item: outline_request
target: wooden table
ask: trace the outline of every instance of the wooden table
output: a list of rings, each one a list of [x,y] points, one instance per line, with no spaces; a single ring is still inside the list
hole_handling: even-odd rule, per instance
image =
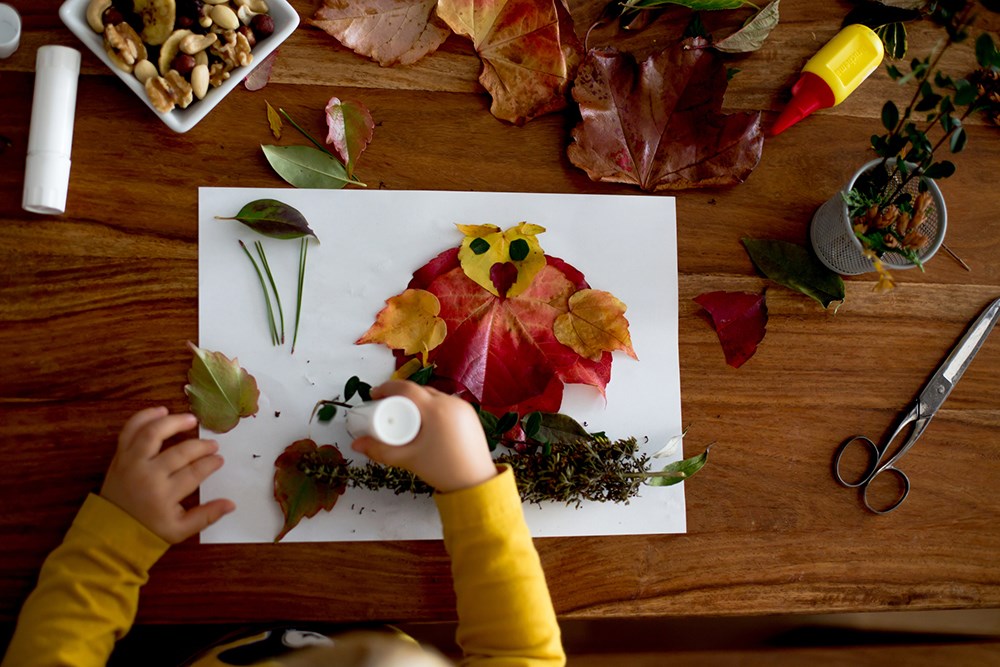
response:
[[[1000,470],[1000,336],[989,341],[904,465],[915,487],[903,509],[882,518],[863,511],[857,495],[838,486],[829,471],[835,446],[852,434],[885,432],[975,315],[1000,292],[1000,226],[996,174],[1000,167],[998,130],[977,120],[955,176],[941,183],[950,213],[947,243],[973,268],[970,273],[942,253],[923,272],[898,272],[899,288],[887,295],[872,293],[873,275],[847,279],[847,302],[835,313],[758,277],[739,241],[744,236],[805,242],[811,214],[863,161],[884,98],[904,96],[881,70],[844,104],[767,141],[760,164],[742,186],[677,193],[681,371],[688,456],[716,440],[710,464],[687,484],[688,535],[545,539],[537,541],[557,610],[564,618],[708,615],[1000,607],[1000,496],[995,489]],[[71,187],[65,216],[39,217],[20,209],[35,52],[43,44],[81,45],[57,19],[58,0],[13,0],[26,25],[20,51],[0,64],[0,133],[13,142],[0,158],[0,617],[12,619],[31,588],[43,558],[59,541],[86,494],[98,488],[123,420],[140,408],[161,404],[184,411],[183,385],[190,358],[183,342],[197,339],[197,188],[201,186],[280,187],[258,148],[269,140],[263,100],[285,107],[317,135],[323,132],[322,108],[332,94],[365,102],[378,122],[373,142],[359,164],[359,176],[379,188],[636,194],[632,188],[594,183],[564,157],[573,114],[551,114],[517,128],[495,120],[477,80],[479,64],[468,42],[452,36],[438,53],[410,68],[379,68],[305,24],[283,46],[269,86],[259,93],[238,89],[184,136],[171,133],[93,55],[84,50],[77,109]],[[211,545],[189,543],[173,549],[155,568],[141,600],[140,622],[186,622],[285,619],[338,621],[451,619],[454,606],[447,556],[439,542]],[[836,32],[851,3],[784,0],[781,22],[761,51],[731,61],[742,70],[729,87],[726,110],[764,109],[770,122],[804,61]],[[767,285],[768,333],[755,357],[738,371],[725,365],[719,343],[691,297],[712,290],[760,291]],[[640,51],[679,35],[680,19],[617,43]],[[571,3],[580,36],[601,10],[603,0]],[[922,56],[937,34],[926,23],[911,28],[912,53]],[[946,61],[954,75],[966,74],[972,61],[967,48]],[[312,15],[316,1],[294,1],[304,20]]]

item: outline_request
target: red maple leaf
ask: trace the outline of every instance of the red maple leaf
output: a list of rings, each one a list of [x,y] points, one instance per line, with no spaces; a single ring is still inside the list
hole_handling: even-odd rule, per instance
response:
[[[557,340],[553,331],[554,320],[569,309],[568,300],[573,293],[589,287],[581,273],[561,259],[546,256],[547,265],[538,272],[529,288],[515,297],[505,298],[494,295],[470,279],[461,268],[456,247],[444,252],[416,272],[407,287],[426,290],[436,295],[442,306],[439,315],[447,324],[448,333],[443,343],[429,354],[428,362],[435,364],[435,375],[455,383],[457,389],[464,390],[485,409],[497,414],[512,410],[522,414],[534,410],[556,412],[562,403],[563,383],[580,383],[595,386],[603,392],[610,378],[612,355],[605,351],[598,361],[591,361]],[[400,356],[400,365],[406,360]]]

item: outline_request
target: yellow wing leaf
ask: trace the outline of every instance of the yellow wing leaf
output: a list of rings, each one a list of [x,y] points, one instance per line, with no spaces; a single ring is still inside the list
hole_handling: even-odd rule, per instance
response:
[[[268,122],[272,133],[276,140],[280,140],[282,132],[283,124],[281,117],[269,102],[265,101],[266,105]]]
[[[428,291],[417,289],[407,289],[402,293],[387,300],[386,305],[378,314],[375,322],[355,344],[382,343],[391,348],[401,350],[407,355],[421,353],[425,354],[439,345],[445,339],[447,328],[445,321],[437,316],[440,311],[440,303],[435,295]]]
[[[627,320],[624,316],[626,305],[607,291],[584,289],[574,293],[568,300],[568,311],[558,316],[553,325],[553,332],[558,340],[586,358],[597,361],[605,351],[622,350],[633,358],[637,358],[632,346]]]

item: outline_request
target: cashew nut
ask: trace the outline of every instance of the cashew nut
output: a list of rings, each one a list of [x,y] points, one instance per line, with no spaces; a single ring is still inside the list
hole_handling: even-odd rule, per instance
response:
[[[242,25],[249,26],[253,17],[257,15],[257,13],[251,10],[246,6],[240,6],[237,11],[237,17]]]
[[[204,35],[194,34],[187,35],[180,41],[179,46],[180,50],[186,54],[193,55],[203,51],[216,42],[218,38],[216,34],[209,33]]]
[[[86,17],[88,24],[96,33],[104,33],[103,16],[104,11],[110,7],[112,3],[111,0],[90,0],[86,12]]]

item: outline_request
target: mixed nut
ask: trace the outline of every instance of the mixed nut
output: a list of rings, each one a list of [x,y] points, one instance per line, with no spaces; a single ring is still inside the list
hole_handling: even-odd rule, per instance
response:
[[[257,42],[270,36],[275,30],[266,0],[89,0],[85,18],[92,30],[103,35],[105,49],[112,62],[125,72],[133,73],[144,86],[149,100],[158,111],[166,113],[177,107],[184,109],[196,99],[203,99],[210,88],[221,85],[235,68],[249,65],[253,59],[252,50]]]

